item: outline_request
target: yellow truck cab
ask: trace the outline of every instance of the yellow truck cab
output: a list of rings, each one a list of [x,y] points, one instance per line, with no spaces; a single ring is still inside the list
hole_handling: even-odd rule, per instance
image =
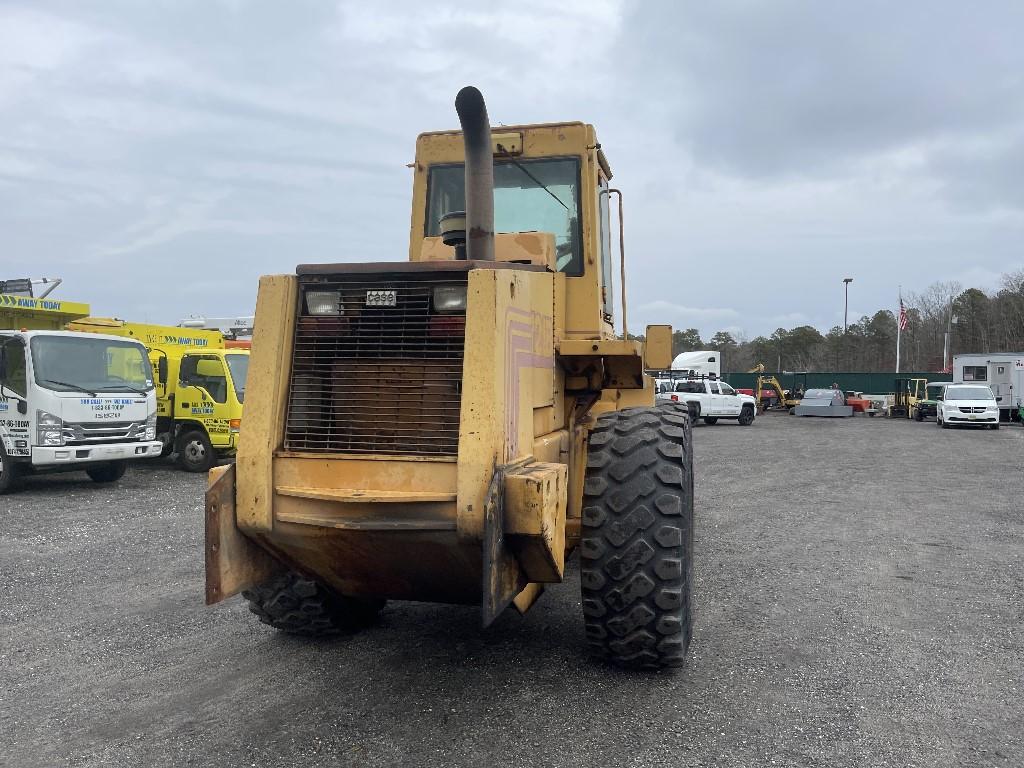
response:
[[[157,438],[163,443],[163,456],[176,452],[178,465],[186,471],[201,472],[208,470],[218,459],[233,457],[237,448],[249,358],[249,349],[229,348],[222,333],[218,331],[127,322],[119,319],[91,317],[70,323],[69,330],[131,337],[141,341],[147,347],[154,372],[157,398]]]

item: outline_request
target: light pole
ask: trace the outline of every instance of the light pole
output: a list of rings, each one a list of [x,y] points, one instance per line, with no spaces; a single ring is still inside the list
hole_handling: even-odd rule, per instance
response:
[[[844,336],[846,335],[848,326],[848,286],[853,280],[853,278],[843,278],[845,295],[844,304]]]

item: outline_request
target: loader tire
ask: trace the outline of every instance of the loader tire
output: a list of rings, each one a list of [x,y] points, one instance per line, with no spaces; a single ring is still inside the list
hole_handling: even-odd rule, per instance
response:
[[[327,636],[356,630],[373,622],[386,602],[382,600],[365,600],[342,596],[326,588],[319,583],[294,572],[288,572],[241,594],[248,601],[250,610],[264,623],[286,633],[311,637]]]
[[[628,668],[658,669],[683,665],[691,637],[691,605],[693,526],[691,426],[685,413],[638,407],[600,416],[590,436],[582,515],[582,534],[580,543],[582,604],[589,652],[594,657]]]
[[[127,467],[127,461],[122,460],[107,463],[85,469],[86,473],[90,479],[97,483],[102,484],[113,483],[120,479],[125,474]]]

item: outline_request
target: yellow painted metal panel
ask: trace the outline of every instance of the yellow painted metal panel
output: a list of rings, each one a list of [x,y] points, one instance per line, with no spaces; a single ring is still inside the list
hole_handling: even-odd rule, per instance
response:
[[[297,296],[297,278],[293,276],[263,276],[260,281],[246,394],[245,427],[241,434],[236,465],[237,473],[236,514],[239,527],[250,531],[270,531],[273,525],[272,499],[273,495],[272,467],[273,453],[282,443]]]
[[[251,540],[242,535],[236,526],[234,500],[235,466],[224,466],[211,469],[205,503],[205,552],[206,604],[211,605],[266,580],[284,567]]]
[[[63,330],[67,323],[88,316],[90,309],[89,305],[84,303],[52,299],[0,294],[0,328],[6,329],[47,330]]]
[[[646,329],[644,348],[644,367],[648,370],[665,370],[671,366],[672,359],[672,325],[648,325]]]
[[[505,533],[510,538],[513,550],[526,576],[530,581],[548,583],[561,581],[564,568],[566,503],[567,499],[567,469],[564,464],[535,462],[508,474],[505,479],[505,500],[504,513]]]
[[[457,511],[459,536],[479,539],[483,536],[484,504],[486,491],[496,465],[505,459],[501,453],[501,423],[497,415],[503,402],[501,388],[504,372],[496,351],[504,342],[497,320],[498,273],[494,270],[474,270],[469,273],[467,295],[467,325],[465,337],[458,462],[458,502]]]

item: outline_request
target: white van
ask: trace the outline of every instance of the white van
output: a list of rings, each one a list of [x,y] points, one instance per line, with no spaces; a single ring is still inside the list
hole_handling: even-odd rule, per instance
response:
[[[955,425],[988,426],[992,429],[999,429],[999,405],[991,388],[987,385],[956,383],[952,383],[945,386],[937,400],[936,415],[936,424],[943,428],[948,428]]]
[[[953,357],[953,381],[989,385],[993,391],[1001,412],[1003,422],[1014,420],[1024,399],[1024,352],[994,353],[980,354],[958,354]]]

